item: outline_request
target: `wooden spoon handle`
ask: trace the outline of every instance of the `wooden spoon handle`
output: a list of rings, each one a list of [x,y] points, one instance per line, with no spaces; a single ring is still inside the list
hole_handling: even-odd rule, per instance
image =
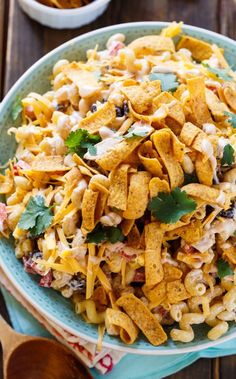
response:
[[[9,325],[0,314],[0,340],[2,344],[3,344],[10,339],[8,338],[11,337],[16,333]]]

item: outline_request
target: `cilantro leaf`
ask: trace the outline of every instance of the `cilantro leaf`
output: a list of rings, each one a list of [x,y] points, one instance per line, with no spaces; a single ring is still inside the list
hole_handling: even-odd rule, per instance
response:
[[[96,148],[94,145],[101,141],[101,139],[99,135],[94,135],[89,133],[87,130],[83,129],[78,129],[77,131],[73,132],[71,132],[65,142],[66,145],[71,153],[76,153],[81,157],[83,157],[88,150],[91,155],[96,155]]]
[[[107,237],[108,241],[109,241],[113,244],[119,241],[123,241],[124,239],[124,237],[121,230],[119,228],[115,227],[107,227],[106,230]]]
[[[53,215],[50,208],[45,205],[45,201],[42,196],[38,195],[39,196],[31,197],[30,199],[23,214],[22,214],[18,224],[19,228],[25,230],[29,230],[32,237],[38,236],[44,232],[50,225],[53,219]]]
[[[117,227],[106,227],[100,224],[98,224],[93,231],[88,234],[87,237],[87,242],[90,243],[94,243],[99,244],[106,241],[110,241],[113,244],[119,241],[123,241],[124,237],[121,230]]]
[[[197,205],[195,201],[188,197],[185,191],[182,191],[177,187],[169,193],[161,192],[149,202],[148,208],[152,213],[154,217],[164,223],[176,223],[182,216],[195,210]]]
[[[233,79],[229,74],[228,76],[229,70],[230,69],[222,69],[210,67],[207,63],[202,63],[202,64],[207,70],[215,75],[220,79],[227,81],[232,81]]]
[[[233,271],[228,262],[222,259],[219,259],[217,263],[218,274],[219,278],[222,278],[226,276],[234,274],[233,273]]]
[[[91,144],[88,145],[88,150],[89,154],[93,156],[97,154],[97,150],[95,146]]]
[[[233,235],[236,237],[236,230]]]
[[[159,80],[161,81],[161,85],[162,91],[174,91],[178,88],[179,84],[179,83],[175,74],[169,73],[153,73],[149,75],[149,79],[150,81]]]
[[[12,112],[11,111],[12,118],[15,122],[22,111],[23,109],[21,102],[21,99],[18,97],[13,105]]]
[[[236,114],[229,112],[224,112],[225,115],[229,117],[228,118],[227,121],[231,124],[233,128],[236,128]]]
[[[90,243],[94,243],[99,244],[105,241],[106,241],[107,238],[106,233],[102,225],[98,224],[92,232],[88,233],[87,238],[87,242]]]
[[[233,164],[234,160],[234,148],[229,144],[227,144],[224,148],[223,152],[223,156],[221,162],[222,166],[224,165],[231,166]]]
[[[184,173],[184,185],[186,185],[192,183],[199,183],[198,177],[197,177],[196,173],[190,174]]]
[[[128,139],[136,137],[142,137],[140,138],[144,137],[148,136],[148,135],[150,131],[150,130],[145,129],[145,128],[144,126],[142,131],[140,126],[140,128],[135,130],[135,128],[134,127],[130,127],[127,134],[123,136],[126,139]]]

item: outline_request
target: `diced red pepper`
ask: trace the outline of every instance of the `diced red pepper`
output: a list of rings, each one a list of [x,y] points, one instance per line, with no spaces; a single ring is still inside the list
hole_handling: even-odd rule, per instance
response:
[[[132,281],[133,282],[140,283],[144,283],[145,281],[145,273],[141,271],[137,271],[136,269],[134,277]]]
[[[5,204],[0,202],[0,233],[1,231],[3,232],[6,226],[7,218],[7,213],[6,206]]]
[[[28,273],[33,274],[38,274],[42,276],[43,275],[42,271],[38,269],[37,264],[37,263],[32,260],[32,257],[27,257],[25,256],[22,258],[24,266],[24,270]]]
[[[187,254],[191,254],[195,252],[197,252],[197,251],[194,247],[187,244],[185,244],[183,248],[184,252]]]
[[[42,278],[40,280],[39,285],[42,287],[50,288],[51,286],[52,281],[53,279],[52,270],[50,270],[46,275],[42,276]]]
[[[123,250],[120,254],[122,258],[123,258],[128,262],[135,258],[136,256],[136,254],[131,254],[133,255],[126,254]]]
[[[26,162],[22,160],[19,160],[13,167],[13,175],[15,176],[19,176],[19,169],[21,169],[26,170],[30,168],[30,165]]]
[[[25,109],[25,116],[26,116],[32,120],[33,122],[36,118],[36,116],[35,115],[33,106],[26,106]]]
[[[113,43],[112,43],[110,48],[109,49],[109,55],[112,56],[116,56],[119,50],[123,48],[125,46],[122,42],[118,41],[113,41]]]

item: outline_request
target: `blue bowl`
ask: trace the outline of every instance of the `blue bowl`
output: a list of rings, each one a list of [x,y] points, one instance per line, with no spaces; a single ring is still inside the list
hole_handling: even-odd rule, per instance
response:
[[[116,25],[96,30],[73,39],[62,45],[43,57],[30,68],[16,83],[9,92],[0,106],[0,162],[4,163],[14,155],[16,145],[13,137],[7,136],[7,130],[13,126],[19,126],[19,120],[13,122],[11,114],[13,105],[18,97],[22,98],[30,92],[37,92],[42,94],[51,88],[49,78],[54,64],[60,59],[65,58],[69,60],[80,60],[86,58],[86,50],[92,48],[98,43],[100,49],[104,48],[106,42],[111,35],[121,32],[125,34],[128,42],[144,35],[157,34],[169,24],[165,22],[138,22]],[[34,277],[26,273],[23,269],[22,263],[15,257],[13,240],[0,239],[0,264],[3,270],[12,283],[22,295],[27,300],[40,312],[47,318],[51,320],[69,332],[86,340],[96,343],[98,338],[97,327],[84,321],[75,313],[71,302],[52,289],[48,289],[39,287]],[[196,351],[210,347],[236,337],[236,323],[232,323],[226,335],[216,341],[208,341],[207,336],[208,328],[204,325],[199,325],[194,328],[196,338],[192,342],[185,344],[168,340],[166,344],[158,347],[152,346],[142,335],[133,346],[127,346],[116,337],[105,335],[102,345],[121,351],[147,355],[168,355]],[[206,30],[191,26],[185,25],[183,29],[186,34],[218,45],[224,49],[226,58],[232,67],[236,61],[236,42],[228,38]]]

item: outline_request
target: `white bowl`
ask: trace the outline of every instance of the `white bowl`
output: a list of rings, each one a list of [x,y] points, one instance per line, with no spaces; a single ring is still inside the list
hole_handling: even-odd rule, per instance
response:
[[[35,0],[18,0],[20,6],[25,13],[31,18],[35,20],[41,24],[53,28],[60,29],[64,29],[68,28],[70,29],[80,27],[89,23],[93,21],[101,15],[106,9],[110,0],[96,0],[87,5],[79,8],[67,9],[61,9],[53,8],[44,5],[40,3]]]

